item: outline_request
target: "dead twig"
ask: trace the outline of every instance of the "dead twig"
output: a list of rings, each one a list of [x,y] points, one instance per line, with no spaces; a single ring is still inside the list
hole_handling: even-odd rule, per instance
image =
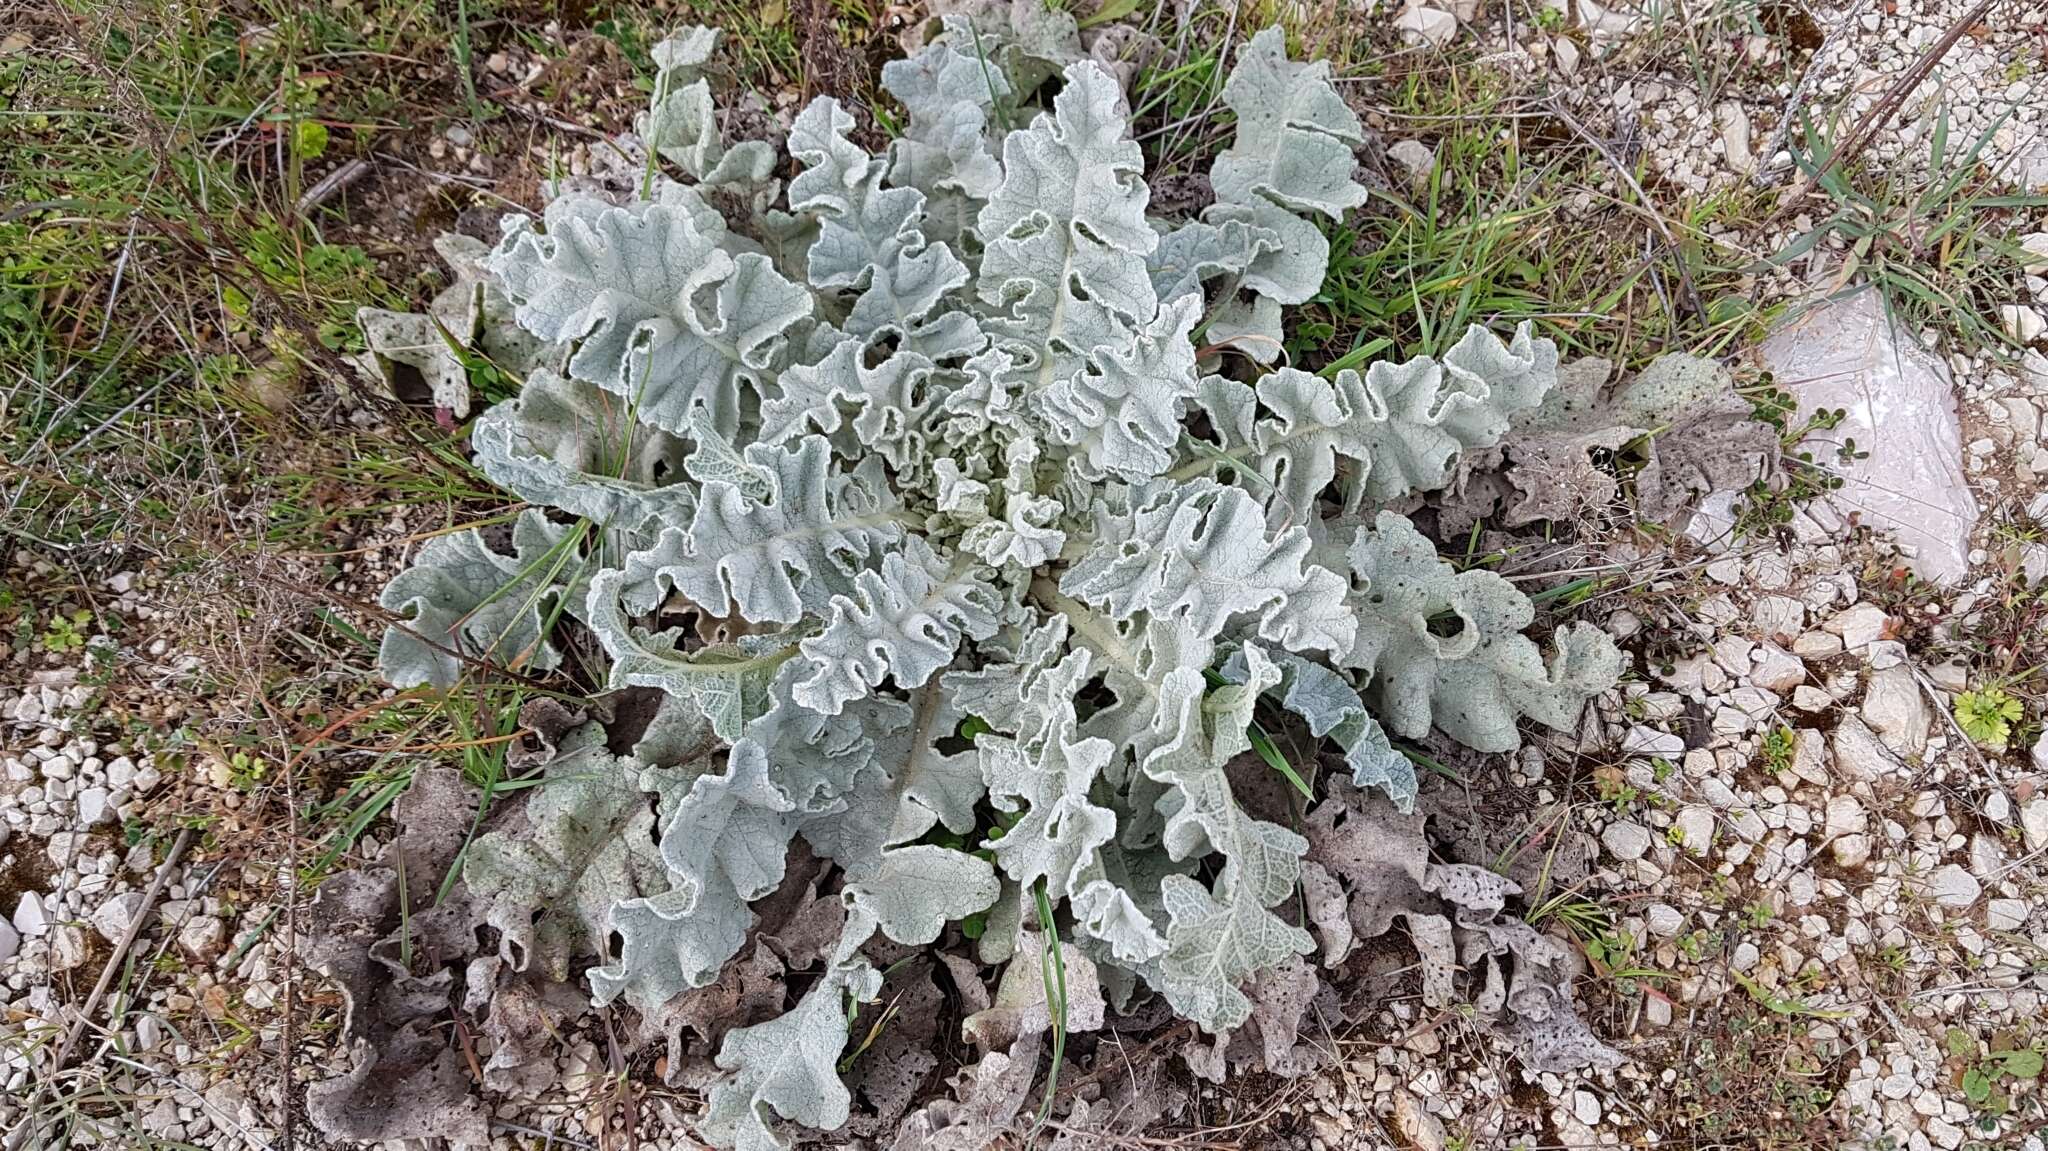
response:
[[[294,215],[304,216],[369,173],[374,168],[368,160],[358,157],[349,160],[328,173],[311,188],[304,192],[294,204]]]

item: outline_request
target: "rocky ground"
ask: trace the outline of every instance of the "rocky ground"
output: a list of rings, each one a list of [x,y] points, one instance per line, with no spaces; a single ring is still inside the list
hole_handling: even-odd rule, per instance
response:
[[[2048,451],[2041,426],[2048,410],[2048,254],[1988,322],[2032,349],[1954,354],[1932,329],[1859,351],[1864,459],[1822,458],[1846,483],[1832,497],[1803,502],[1773,530],[1733,532],[1733,492],[1667,550],[1622,544],[1637,557],[1582,609],[1637,655],[1638,676],[1600,704],[1584,730],[1435,798],[1501,813],[1527,845],[1583,844],[1597,863],[1584,882],[1549,893],[1538,919],[1586,957],[1579,993],[1594,1030],[1629,1057],[1618,1070],[1575,1077],[1529,1074],[1466,1018],[1428,1013],[1410,988],[1391,993],[1365,1023],[1329,1032],[1330,1067],[1267,1092],[1236,1084],[1204,1096],[1203,1132],[1162,1137],[1159,1146],[1457,1147],[1726,1146],[1915,1148],[2018,1147],[2043,1151],[2042,997],[2048,990],[2048,743],[2034,670],[2048,653]],[[8,554],[6,585],[21,597],[91,605],[76,616],[27,616],[0,649],[0,1040],[5,1062],[0,1128],[65,1132],[79,1144],[269,1148],[310,1141],[291,1118],[301,1085],[346,1063],[329,1042],[338,997],[292,959],[299,876],[333,838],[291,827],[306,780],[291,741],[265,742],[380,706],[377,695],[310,662],[296,715],[263,714],[219,659],[225,604],[193,570],[159,565],[89,575],[62,557],[25,545]],[[1479,42],[1489,66],[1576,115],[1673,192],[1734,197],[1794,179],[1786,129],[1799,112],[1855,118],[1975,6],[1960,0],[1856,0],[1814,17],[1792,5],[1754,5],[1753,28],[1687,41],[1683,16],[1585,0],[1553,1],[1525,19],[1446,0],[1358,18],[1392,22],[1421,53]],[[1872,148],[1905,179],[1928,177],[1936,121],[1954,142],[1985,136],[1992,165],[2017,189],[2048,184],[2048,8],[2008,3],[1965,30]],[[689,1098],[621,1088],[616,1043],[602,1020],[564,1038],[558,1084],[497,1110],[501,1145],[694,1147],[679,1121]],[[286,570],[367,600],[401,557],[403,522],[351,538],[348,563]],[[2023,703],[2022,738],[2001,753],[1964,734],[1957,697],[2001,684]],[[1760,274],[1769,293],[1806,298],[1853,280],[1842,243]],[[1718,225],[1735,251],[1776,252],[1834,208],[1819,191],[1781,222]],[[1432,161],[1428,139],[1385,121],[1393,158],[1420,170]],[[1737,351],[1753,371],[1799,362],[1799,348]],[[1908,392],[1926,405],[1909,421],[1885,407]],[[2045,219],[2022,242],[2048,253]],[[282,631],[312,630],[303,610]]]

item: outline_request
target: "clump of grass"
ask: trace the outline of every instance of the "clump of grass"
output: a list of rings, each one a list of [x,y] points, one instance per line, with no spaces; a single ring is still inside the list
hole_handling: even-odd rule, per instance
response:
[[[1929,328],[1947,333],[1964,351],[2013,347],[2011,337],[1984,319],[2023,294],[2018,232],[2029,216],[2048,206],[2048,196],[2000,192],[2001,170],[1985,160],[1985,152],[2015,112],[2000,116],[1960,152],[1951,150],[1949,109],[1939,108],[1929,136],[1924,183],[1900,166],[1886,167],[1849,158],[1847,163],[1832,162],[1837,139],[1829,128],[1804,119],[1805,148],[1793,150],[1794,161],[1805,174],[1820,173],[1813,186],[1832,202],[1832,210],[1757,268],[1789,265],[1825,245],[1841,251],[1833,282],[1837,290],[1866,281],[1881,290],[1890,316],[1914,332]]]

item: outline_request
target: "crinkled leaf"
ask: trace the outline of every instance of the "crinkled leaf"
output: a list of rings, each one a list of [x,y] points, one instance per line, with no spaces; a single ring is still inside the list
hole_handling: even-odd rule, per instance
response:
[[[557,665],[559,654],[546,637],[552,623],[568,604],[569,584],[581,571],[583,560],[568,544],[569,527],[550,523],[541,511],[529,508],[513,523],[511,555],[494,550],[475,528],[432,538],[422,547],[412,566],[392,579],[380,595],[380,606],[401,616],[404,624],[387,627],[379,653],[379,667],[384,679],[401,688],[426,684],[446,688],[457,680],[467,665],[455,652],[513,670],[547,670]]]
[[[1003,145],[1004,179],[978,217],[984,244],[978,292],[989,313],[984,325],[1012,361],[1002,376],[1030,394],[1077,373],[1094,348],[1127,344],[1131,327],[1152,320],[1157,304],[1143,260],[1158,241],[1143,215],[1148,193],[1141,178],[1143,157],[1129,133],[1116,83],[1091,62],[1071,66],[1051,114],[1037,116],[1029,128],[1009,134]]]
[[[885,62],[881,75],[883,87],[909,112],[904,132],[892,145],[889,179],[895,186],[919,189],[927,196],[924,230],[935,240],[955,242],[974,230],[977,213],[1002,180],[1002,170],[984,138],[991,110],[996,103],[1009,101],[1010,87],[1001,69],[988,67],[971,49],[962,53],[943,41],[935,41],[910,58]]]
[[[1241,276],[1260,258],[1281,248],[1280,235],[1250,222],[1249,218],[1227,216],[1221,219],[1185,221],[1161,235],[1158,245],[1148,257],[1148,266],[1157,297],[1164,303],[1203,293],[1204,283],[1225,276]]]
[[[692,25],[652,46],[650,54],[657,66],[656,95],[649,110],[636,117],[635,130],[661,156],[704,184],[757,183],[766,178],[775,158],[774,149],[764,141],[747,141],[725,150],[708,84],[700,75],[702,66],[711,58],[719,33],[716,29]]]
[[[677,627],[658,633],[631,624],[620,605],[620,587],[626,576],[611,569],[592,579],[587,602],[587,623],[612,660],[607,682],[613,688],[632,686],[654,687],[692,702],[722,739],[737,740],[748,723],[767,709],[770,684],[780,667],[796,655],[796,636],[777,634],[743,636],[735,643],[712,644],[684,651],[685,630]]]
[[[817,363],[794,366],[781,375],[777,394],[762,401],[760,443],[779,444],[813,433],[822,433],[842,457],[856,459],[868,452],[878,453],[900,472],[915,472],[925,464],[929,440],[926,415],[930,404],[929,385],[936,368],[928,358],[913,352],[898,353],[871,368],[865,361],[867,344],[848,337]]]
[[[833,596],[855,592],[854,575],[901,537],[901,525],[877,457],[849,474],[832,472],[830,447],[822,437],[806,436],[791,451],[754,443],[744,457],[772,480],[768,497],[756,501],[732,483],[714,480],[701,485],[698,505],[688,530],[668,526],[651,547],[627,557],[628,607],[647,611],[659,602],[659,589],[669,585],[716,618],[736,612],[749,621],[791,624],[826,611]]]
[[[880,990],[881,977],[857,950],[858,938],[849,945],[844,938],[826,973],[789,1013],[768,1022],[729,1031],[716,1057],[717,1065],[732,1076],[711,1089],[699,1131],[714,1146],[745,1151],[785,1151],[792,1144],[776,1132],[771,1122],[776,1115],[808,1127],[830,1131],[847,1121],[852,1099],[835,1066],[849,1035],[845,1001],[871,1002]],[[849,923],[848,937],[860,929]]]
[[[1167,786],[1158,806],[1168,816],[1162,844],[1175,860],[1218,851],[1225,861],[1212,888],[1188,876],[1170,875],[1161,882],[1161,896],[1170,921],[1159,973],[1165,995],[1178,1012],[1215,1034],[1241,1026],[1252,1008],[1241,987],[1254,975],[1315,947],[1308,933],[1268,910],[1293,895],[1307,841],[1285,828],[1250,817],[1236,803],[1225,769],[1230,758],[1250,746],[1245,733],[1257,695],[1278,682],[1279,672],[1255,647],[1247,647],[1246,683],[1218,689],[1213,700],[1206,698],[1202,672],[1182,667],[1168,674],[1156,725],[1172,733],[1139,765],[1146,776]]]
[[[694,505],[694,490],[678,485],[684,453],[683,442],[628,418],[626,401],[594,387],[542,369],[529,375],[519,395],[497,404],[477,418],[470,431],[477,465],[492,482],[530,502],[556,508],[603,523],[635,525],[656,514],[687,519]]]
[[[918,688],[952,660],[964,637],[985,638],[995,630],[1001,605],[987,571],[974,564],[957,561],[950,567],[921,540],[913,537],[904,551],[887,554],[880,568],[859,572],[852,595],[835,597],[824,630],[799,644],[812,673],[795,687],[797,701],[822,713],[835,714],[849,701],[870,695],[886,676],[901,688]]]
[[[1091,787],[1115,751],[1106,740],[1078,738],[1073,698],[1089,677],[1090,660],[1087,652],[1073,652],[1029,679],[1023,687],[1020,728],[1015,738],[984,734],[975,741],[991,802],[999,812],[1022,812],[1016,823],[990,844],[1003,872],[1025,889],[1043,879],[1056,900],[1069,898],[1079,889],[1084,870],[1093,862],[1094,853],[1116,833],[1116,814],[1090,799]]]
[[[1211,183],[1219,203],[1250,205],[1261,196],[1296,211],[1318,211],[1333,219],[1365,202],[1366,190],[1351,179],[1355,164],[1351,148],[1364,142],[1364,133],[1356,116],[1331,84],[1329,62],[1294,63],[1286,59],[1285,34],[1276,26],[1258,32],[1238,53],[1238,61],[1223,89],[1223,100],[1236,114],[1236,137],[1231,147],[1218,156],[1211,168]]]
[[[1331,380],[1286,367],[1259,380],[1256,397],[1273,415],[1257,422],[1254,445],[1226,455],[1253,463],[1271,488],[1270,507],[1274,520],[1298,522],[1317,516],[1317,497],[1339,474],[1339,460],[1350,461],[1340,483],[1346,515],[1368,503],[1381,504],[1413,491],[1443,487],[1462,454],[1492,446],[1508,429],[1511,418],[1534,407],[1554,385],[1557,352],[1550,340],[1534,338],[1526,320],[1508,345],[1476,326],[1439,361],[1421,357],[1398,365],[1378,361],[1362,376],[1347,368]]]
[[[885,936],[898,943],[921,946],[936,940],[945,923],[966,918],[991,906],[1001,892],[992,865],[976,856],[934,845],[911,845],[884,850],[879,867],[870,877],[849,884],[843,894],[848,905],[874,917]]]
[[[1397,735],[1420,739],[1432,725],[1478,751],[1500,752],[1521,746],[1515,721],[1524,715],[1559,729],[1575,724],[1585,701],[1614,685],[1623,669],[1623,656],[1604,632],[1589,624],[1569,623],[1556,630],[1555,653],[1546,664],[1536,644],[1520,633],[1535,617],[1529,599],[1498,574],[1482,570],[1456,571],[1405,517],[1382,511],[1371,529],[1361,528],[1349,554],[1362,589],[1351,598],[1359,616],[1357,643],[1341,662],[1369,673],[1366,700]]]
[[[568,735],[525,806],[520,830],[494,830],[478,836],[465,855],[462,875],[470,891],[485,903],[485,921],[500,932],[500,952],[515,970],[526,970],[538,960],[538,969],[557,982],[568,980],[570,961],[605,947],[614,902],[658,893],[668,888],[668,875],[654,841],[655,818],[649,795],[638,786],[642,765],[607,754],[602,727],[590,723]]]
[[[1156,317],[1138,335],[1133,347],[1096,356],[1090,369],[1055,382],[1036,396],[1038,409],[1057,441],[1076,449],[1080,475],[1093,480],[1108,475],[1134,482],[1149,480],[1168,469],[1179,437],[1182,406],[1196,392],[1195,351],[1188,336],[1201,314],[1201,297],[1191,294],[1160,308]]]
[[[1314,737],[1332,739],[1342,750],[1356,787],[1379,786],[1403,811],[1412,808],[1417,786],[1413,767],[1405,757],[1394,750],[1377,720],[1367,711],[1357,691],[1335,671],[1283,650],[1270,656],[1282,671],[1278,688],[1283,706],[1303,719]],[[1244,655],[1240,651],[1226,665],[1221,673],[1233,682],[1244,682]]]
[[[1286,57],[1284,32],[1273,26],[1260,32],[1242,48],[1221,96],[1237,116],[1234,144],[1215,158],[1209,175],[1216,202],[1204,215],[1204,224],[1222,231],[1216,248],[1208,235],[1191,236],[1189,241],[1232,256],[1211,263],[1231,274],[1231,289],[1244,288],[1256,301],[1248,307],[1235,298],[1210,329],[1211,343],[1240,342],[1240,350],[1263,363],[1278,355],[1278,306],[1306,302],[1320,289],[1328,262],[1328,244],[1320,229],[1300,213],[1320,213],[1333,220],[1366,201],[1366,190],[1350,178],[1355,166],[1352,148],[1363,142],[1363,131],[1356,117],[1330,83],[1328,62],[1292,63]]]
[[[770,779],[765,749],[749,739],[734,745],[725,773],[698,778],[663,830],[659,849],[673,887],[657,895],[619,901],[613,908],[611,926],[623,942],[617,963],[589,972],[595,999],[602,1005],[623,994],[642,1013],[652,1012],[677,994],[712,982],[728,959],[738,952],[754,919],[746,904],[772,891],[782,879],[788,845],[796,830],[795,802]]]
[[[1216,636],[1233,615],[1257,615],[1258,635],[1290,650],[1349,651],[1356,625],[1344,602],[1344,579],[1308,560],[1309,539],[1300,525],[1269,534],[1259,508],[1244,491],[1205,480],[1179,482],[1161,480],[1142,487],[1129,515],[1098,514],[1096,543],[1061,579],[1060,590],[1123,620],[1140,611],[1181,616],[1198,635]]]
[[[820,231],[808,251],[808,272],[813,287],[852,294],[853,301],[843,326],[847,334],[864,341],[892,334],[903,349],[934,360],[976,352],[983,341],[970,316],[947,307],[947,297],[968,283],[969,270],[945,243],[931,240],[922,229],[925,194],[912,187],[882,188],[886,166],[846,138],[854,120],[832,98],[813,101],[797,118],[790,134],[790,151],[808,165],[790,184],[790,207],[820,218]]]
[[[519,324],[545,341],[577,343],[567,365],[570,373],[632,403],[639,419],[672,433],[687,434],[692,415],[702,411],[723,434],[735,431],[741,418],[741,392],[773,380],[784,361],[791,330],[812,313],[810,293],[778,275],[764,255],[727,253],[703,227],[698,211],[684,202],[656,202],[617,207],[592,199],[562,197],[547,205],[540,231],[523,219],[513,219],[488,264],[516,303]]]

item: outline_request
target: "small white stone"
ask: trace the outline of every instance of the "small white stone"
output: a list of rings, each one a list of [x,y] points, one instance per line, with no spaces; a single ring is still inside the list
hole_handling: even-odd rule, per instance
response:
[[[2040,311],[2028,305],[2001,305],[2000,310],[2001,325],[2005,333],[2021,344],[2030,344],[2048,332],[2048,317],[2044,317]]]
[[[50,925],[42,896],[35,892],[22,892],[12,917],[12,927],[24,937],[37,938],[47,934]]]
[[[1978,881],[1968,870],[1957,864],[1947,864],[1935,870],[1925,881],[1925,892],[1940,906],[1958,909],[1966,908],[1974,904],[1981,894],[1981,886]]]
[[[1786,883],[1787,898],[1793,906],[1804,907],[1812,904],[1816,899],[1818,892],[1817,882],[1811,872],[1802,871],[1791,874]]]
[[[2037,796],[2021,806],[2019,814],[2025,845],[2029,852],[2037,852],[2048,848],[2048,796]]]
[[[1756,945],[1745,939],[1738,944],[1730,959],[1730,967],[1737,971],[1747,971],[1755,967],[1760,959],[1760,953]]]
[[[1599,1099],[1592,1092],[1584,1090],[1575,1090],[1572,1095],[1573,1116],[1581,1123],[1589,1127],[1597,1126],[1602,1116],[1602,1109]]]
[[[1719,128],[1725,157],[1730,168],[1739,173],[1746,173],[1754,167],[1755,161],[1751,146],[1751,125],[1748,117],[1740,102],[1728,101],[1716,107],[1716,122]]]
[[[1418,140],[1403,139],[1390,146],[1387,152],[1389,158],[1401,166],[1407,174],[1411,187],[1420,187],[1426,184],[1435,165],[1435,151]]]
[[[1823,823],[1824,835],[1831,838],[1843,835],[1862,833],[1867,829],[1867,816],[1860,801],[1853,795],[1842,794],[1832,797],[1827,801]]]
[[[1773,595],[1761,596],[1752,609],[1752,620],[1763,639],[1779,642],[1791,642],[1800,635],[1805,623],[1806,606],[1799,600],[1786,595]]]
[[[92,827],[111,822],[114,817],[109,790],[100,787],[82,789],[74,799],[76,815],[80,826]]]
[[[53,970],[68,971],[83,965],[88,957],[88,944],[84,931],[75,925],[66,923],[53,925],[50,934],[50,964]]]
[[[2018,931],[2026,924],[2029,908],[2027,901],[2019,899],[2003,898],[1990,900],[1987,906],[1987,926],[1995,931]]]
[[[1812,713],[1822,712],[1834,706],[1834,698],[1819,688],[1803,684],[1793,689],[1792,706],[1801,711]]]
[[[179,932],[178,943],[192,958],[202,961],[210,961],[218,957],[225,948],[226,927],[219,918],[212,916],[198,916],[187,922]]]
[[[2036,232],[2023,237],[2019,242],[2019,247],[2029,254],[2021,259],[2022,270],[2031,274],[2048,273],[2048,232]]]
[[[1456,16],[1449,12],[1423,6],[1406,8],[1395,20],[1394,26],[1408,42],[1440,47],[1448,45],[1457,35],[1458,23]]]
[[[1800,635],[1793,641],[1792,648],[1793,653],[1805,659],[1825,659],[1841,654],[1844,649],[1844,644],[1839,636],[1820,631],[1810,631]]]
[[[105,902],[92,916],[93,925],[98,933],[110,943],[118,943],[126,933],[143,904],[144,896],[142,892],[127,892],[113,897]]]
[[[1715,819],[1712,811],[1704,806],[1692,805],[1681,810],[1676,820],[1683,844],[1687,850],[1697,855],[1705,855],[1710,848],[1714,837]]]
[[[1866,834],[1853,833],[1838,837],[1831,842],[1830,849],[1838,865],[1846,869],[1859,868],[1869,861],[1871,853],[1871,840]]]
[[[1825,630],[1839,636],[1846,648],[1853,651],[1882,638],[1891,621],[1889,616],[1879,607],[1866,603],[1859,603],[1829,619],[1823,626]]]
[[[1633,861],[1641,858],[1649,849],[1652,843],[1652,837],[1649,831],[1638,824],[1627,822],[1616,822],[1609,825],[1601,834],[1602,843],[1615,858],[1624,861]]]
[[[1650,933],[1660,938],[1671,938],[1679,934],[1684,925],[1684,915],[1675,908],[1665,903],[1651,903],[1645,911],[1646,925]]]
[[[1765,690],[1780,693],[1790,692],[1802,683],[1806,675],[1805,664],[1798,658],[1772,643],[1760,644],[1751,654],[1753,666],[1749,674],[1750,683]]]
[[[1577,45],[1568,37],[1558,36],[1551,41],[1551,49],[1559,71],[1562,75],[1569,77],[1574,76],[1580,65],[1582,54]]]

